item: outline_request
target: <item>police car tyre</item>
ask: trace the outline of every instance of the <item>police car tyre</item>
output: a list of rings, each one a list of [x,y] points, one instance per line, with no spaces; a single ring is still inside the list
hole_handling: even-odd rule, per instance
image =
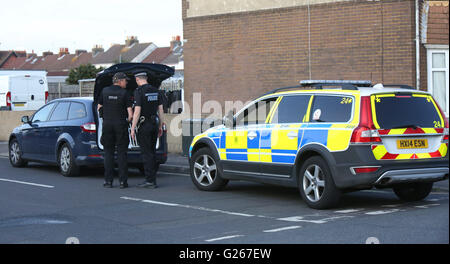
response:
[[[63,176],[69,177],[78,176],[80,171],[78,166],[75,163],[73,154],[71,149],[67,143],[64,143],[60,148],[58,154],[58,164],[60,172]]]
[[[299,188],[302,199],[306,202],[309,207],[316,209],[326,209],[336,207],[340,200],[342,193],[335,185],[331,172],[326,162],[320,156],[313,156],[304,162],[299,172]]]
[[[423,182],[421,183],[416,183],[404,184],[396,186],[393,187],[393,190],[396,195],[402,200],[410,202],[414,201],[418,201],[422,200],[427,197],[430,193],[432,189],[433,185],[433,183]]]
[[[203,148],[193,154],[191,161],[190,168],[191,179],[196,187],[201,190],[206,191],[218,191],[223,189],[227,185],[228,181],[222,178],[221,174],[221,170],[220,163],[218,163],[218,159],[209,148]]]
[[[22,167],[27,165],[27,161],[25,161],[22,157],[20,146],[17,140],[16,139],[12,139],[9,145],[9,158],[10,162],[13,167]]]

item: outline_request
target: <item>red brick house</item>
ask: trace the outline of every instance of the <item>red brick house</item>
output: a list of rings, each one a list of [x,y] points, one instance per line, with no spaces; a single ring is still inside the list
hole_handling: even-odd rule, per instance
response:
[[[438,102],[445,110],[448,115],[449,111],[449,28],[449,1],[423,1],[421,8],[421,47],[420,51],[421,59],[421,87],[431,92]]]
[[[7,69],[15,69],[20,68],[20,66],[24,63],[27,58],[27,56],[26,51],[0,51],[0,68]]]
[[[194,0],[182,0],[184,30],[185,98],[192,105],[192,93],[202,92],[202,101],[215,100],[222,102],[229,100],[250,100],[266,91],[279,87],[297,85],[300,80],[309,79],[360,79],[389,84],[407,84],[420,89],[433,92],[448,114],[448,1],[398,0],[369,1],[363,0],[290,0],[268,1],[238,0],[224,1]]]

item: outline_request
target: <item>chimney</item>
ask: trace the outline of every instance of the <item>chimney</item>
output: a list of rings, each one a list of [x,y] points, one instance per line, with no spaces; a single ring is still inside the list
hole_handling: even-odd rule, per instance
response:
[[[60,57],[64,55],[69,54],[69,52],[68,48],[60,48],[58,56]]]
[[[170,43],[170,50],[172,51],[178,47],[179,46],[181,46],[181,43],[180,36],[174,36],[176,37],[172,37],[172,41]]]
[[[139,43],[137,36],[128,36],[125,41],[126,48],[127,47],[128,47],[136,43]]]
[[[34,53],[34,49],[32,52],[27,54],[26,58],[29,59],[30,58],[38,56],[36,55],[38,54]]]
[[[53,52],[49,51],[43,52],[43,55],[41,56],[45,57],[48,56],[53,55]]]
[[[86,52],[88,51],[79,49],[75,51],[76,56],[79,56],[83,53],[88,53]]]
[[[93,56],[95,56],[99,53],[104,52],[104,50],[102,46],[100,45],[95,45],[92,49]]]

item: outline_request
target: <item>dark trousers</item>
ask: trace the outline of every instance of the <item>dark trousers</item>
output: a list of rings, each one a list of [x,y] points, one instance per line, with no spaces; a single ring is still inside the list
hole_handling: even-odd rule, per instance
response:
[[[158,129],[156,125],[151,123],[150,121],[145,121],[140,127],[137,136],[138,141],[141,151],[143,160],[145,180],[148,182],[156,182],[156,145],[158,134]]]
[[[114,154],[117,146],[117,156],[119,175],[119,182],[127,182],[128,177],[127,156],[128,147],[129,143],[128,124],[126,123],[116,123],[104,122],[103,126],[101,142],[104,147],[104,156],[105,178],[105,182],[112,182],[114,177]]]

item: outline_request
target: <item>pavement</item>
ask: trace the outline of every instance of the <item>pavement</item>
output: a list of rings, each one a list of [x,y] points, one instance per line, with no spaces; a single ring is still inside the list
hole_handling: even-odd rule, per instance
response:
[[[160,165],[159,171],[168,173],[172,173],[189,174],[189,162],[187,157],[181,154],[175,153],[169,153],[167,163]],[[444,181],[436,182],[433,187],[433,191],[442,192],[449,192],[449,179]],[[8,147],[7,142],[0,142],[0,157],[8,157]]]

